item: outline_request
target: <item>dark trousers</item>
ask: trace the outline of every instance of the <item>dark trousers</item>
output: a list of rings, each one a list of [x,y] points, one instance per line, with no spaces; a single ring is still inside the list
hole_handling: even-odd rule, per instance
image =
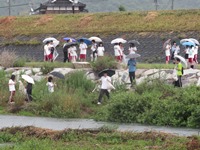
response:
[[[107,89],[101,89],[100,92],[98,100],[98,102],[101,102],[102,100],[103,95],[104,95],[105,93],[108,98],[109,100],[110,96],[109,93]]]
[[[68,59],[68,52],[63,52],[64,54],[64,58],[63,62],[66,62]]]
[[[182,87],[182,85],[181,76],[178,76],[178,80],[176,82],[175,80],[174,86],[177,87]]]
[[[135,81],[135,72],[129,72],[129,74],[131,85],[133,82],[134,79]]]
[[[27,90],[27,98],[25,100],[29,102],[32,101],[32,90]]]
[[[93,54],[93,61],[95,61],[96,53],[98,52],[94,51],[93,50],[92,56]]]

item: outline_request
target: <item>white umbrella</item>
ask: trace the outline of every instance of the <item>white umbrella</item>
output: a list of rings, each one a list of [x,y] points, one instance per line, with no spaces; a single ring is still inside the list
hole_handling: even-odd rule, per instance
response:
[[[98,37],[90,37],[89,39],[90,41],[94,40],[96,42],[103,42],[101,41],[103,40]]]
[[[183,59],[183,57],[179,55],[175,55],[174,58],[179,58],[182,64],[186,69],[187,67],[187,61],[186,61],[184,57]]]
[[[117,38],[113,40],[112,39],[111,44],[119,43],[123,43],[123,44],[127,42],[127,41],[121,38]]]
[[[169,44],[171,41],[171,39],[168,39],[168,40],[164,42],[163,47],[163,49],[165,49],[168,43]]]
[[[193,38],[190,38],[190,40],[192,40],[196,45],[200,45],[199,41]]]
[[[127,54],[126,58],[137,58],[141,56],[140,54],[134,53],[135,54],[132,53],[128,55]]]
[[[32,80],[34,79],[27,75],[22,75],[22,79],[23,79],[29,83],[34,84],[35,84],[34,80]]]
[[[194,41],[193,41],[190,39],[182,39],[180,42],[180,44],[182,44],[186,42],[191,42],[195,44]]]
[[[43,43],[45,43],[49,41],[53,41],[53,46],[56,47],[60,42],[56,39],[52,37],[50,37],[45,39],[44,38]]]

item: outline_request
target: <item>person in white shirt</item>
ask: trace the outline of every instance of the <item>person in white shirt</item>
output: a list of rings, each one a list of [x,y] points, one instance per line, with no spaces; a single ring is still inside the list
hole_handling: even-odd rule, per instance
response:
[[[137,49],[134,43],[130,43],[129,49],[127,50],[129,50],[129,54],[135,54],[137,50]]]
[[[16,89],[15,88],[15,83],[16,85],[15,79],[15,75],[11,75],[11,77],[8,84],[10,93],[9,102],[7,103],[12,103],[10,104],[14,103],[14,98],[13,100],[15,93]]]
[[[68,62],[71,62],[72,61],[72,57],[73,53],[72,55],[73,51],[72,45],[71,44],[70,47],[68,49]]]
[[[76,62],[77,58],[77,51],[76,53],[77,49],[76,46],[74,45],[76,44],[72,45],[71,50],[71,62]]]
[[[87,49],[88,48],[86,43],[85,45],[83,38],[82,40],[81,38],[79,47],[80,51],[80,61],[85,62],[86,60]]]
[[[193,69],[194,67],[193,61],[194,57],[194,46],[190,46],[188,50],[188,61],[189,63],[191,68]]]
[[[170,60],[170,54],[171,44],[167,44],[165,50],[166,60],[166,64],[168,64]]]
[[[96,40],[92,40],[91,53],[91,61],[96,61],[97,57],[97,45],[95,41]]]
[[[109,100],[110,97],[108,89],[109,89],[109,85],[111,82],[111,77],[108,76],[106,71],[105,73],[104,71],[104,75],[103,75],[100,80],[101,82],[101,87],[99,95],[98,102],[97,104],[101,104],[103,95],[104,95],[105,93],[108,98]]]
[[[104,47],[102,42],[100,42],[98,47],[97,50],[97,54],[98,58],[105,56],[104,55],[105,48]]]
[[[121,49],[118,43],[115,43],[114,48],[114,54],[117,61],[118,62],[122,62],[121,54],[122,56],[121,52]]]
[[[47,41],[44,47],[44,61],[49,61],[49,56],[51,53],[50,48],[49,50],[50,41]]]
[[[194,61],[197,65],[198,63],[198,45],[195,45],[194,50]]]
[[[55,92],[54,91],[54,88],[55,84],[53,82],[53,78],[50,76],[48,79],[48,81],[46,85],[48,87],[48,91],[51,93]]]

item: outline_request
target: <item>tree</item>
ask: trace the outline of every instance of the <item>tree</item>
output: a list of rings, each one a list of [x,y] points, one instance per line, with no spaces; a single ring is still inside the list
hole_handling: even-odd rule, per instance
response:
[[[120,10],[118,11],[126,11],[125,7],[121,5],[120,5],[118,9]]]

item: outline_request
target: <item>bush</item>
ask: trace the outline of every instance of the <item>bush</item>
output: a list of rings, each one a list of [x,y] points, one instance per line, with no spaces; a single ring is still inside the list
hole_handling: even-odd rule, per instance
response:
[[[24,67],[26,62],[26,58],[18,58],[13,65],[13,67]]]
[[[172,126],[190,127],[199,128],[200,117],[199,116],[199,107],[200,101],[199,96],[200,96],[199,92],[199,87],[191,86],[183,89],[181,88],[174,88],[173,86],[165,84],[164,82],[157,80],[158,81],[152,80],[153,81],[148,81],[136,87],[135,93],[125,92],[116,93],[112,98],[112,102],[108,107],[107,120],[112,121],[118,122],[133,123],[137,123],[157,125]]]
[[[13,67],[15,62],[16,62],[16,61],[18,57],[14,51],[12,51],[4,50],[0,55],[0,65],[6,68],[11,67]]]
[[[109,69],[107,68],[112,69],[117,69],[117,63],[113,57],[107,56],[102,57],[104,58],[98,59],[97,60],[97,61],[93,63],[92,62],[92,67],[95,72],[99,72],[105,69]]]
[[[41,72],[45,75],[52,71],[54,68],[51,64],[47,63],[45,63],[44,66],[41,67]]]

